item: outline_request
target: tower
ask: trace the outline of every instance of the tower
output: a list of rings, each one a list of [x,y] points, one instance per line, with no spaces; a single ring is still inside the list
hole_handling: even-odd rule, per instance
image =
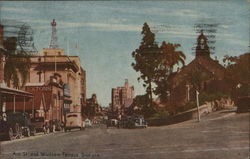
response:
[[[203,30],[201,30],[201,33],[197,39],[196,53],[196,57],[199,56],[210,56],[210,53],[209,48],[207,42],[208,44],[207,40],[208,41],[206,37],[203,33]]]
[[[50,43],[49,48],[54,48],[52,49],[58,48],[57,40],[56,29],[56,22],[54,18],[52,22],[51,21],[52,30],[51,39]]]

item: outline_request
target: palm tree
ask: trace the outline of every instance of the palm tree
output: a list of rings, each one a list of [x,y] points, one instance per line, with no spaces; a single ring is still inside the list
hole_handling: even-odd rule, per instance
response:
[[[27,80],[29,72],[30,64],[30,55],[27,53],[23,51],[17,50],[17,39],[14,37],[9,37],[11,38],[7,38],[4,42],[4,47],[7,51],[5,67],[4,68],[4,80],[9,88],[11,85],[12,84],[14,88],[20,88],[20,82],[22,87],[23,87]]]
[[[173,72],[173,69],[175,65],[180,63],[183,65],[185,65],[185,61],[186,57],[182,51],[177,51],[175,50],[181,46],[180,44],[165,43],[167,42],[163,41],[161,46],[160,49],[161,49],[162,61],[159,67],[158,72],[158,77],[156,81],[157,86],[155,90],[154,89],[154,93],[158,95],[162,102],[166,102],[168,97],[169,93],[170,84],[168,80],[169,75]]]
[[[174,65],[181,63],[183,65],[185,65],[185,61],[186,57],[182,51],[177,51],[175,50],[181,46],[180,44],[165,43],[167,42],[163,41],[161,47],[162,52],[163,56],[163,65],[167,68],[169,68],[170,73],[172,73]]]

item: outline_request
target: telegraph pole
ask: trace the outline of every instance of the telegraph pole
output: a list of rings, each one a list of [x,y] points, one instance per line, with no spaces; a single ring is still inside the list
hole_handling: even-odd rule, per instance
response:
[[[190,92],[189,94],[190,90],[190,85],[188,84],[186,85],[187,89],[187,99],[188,103],[190,99]]]
[[[199,122],[200,122],[200,118],[199,105],[199,93],[196,89],[196,97],[197,107],[198,121]]]

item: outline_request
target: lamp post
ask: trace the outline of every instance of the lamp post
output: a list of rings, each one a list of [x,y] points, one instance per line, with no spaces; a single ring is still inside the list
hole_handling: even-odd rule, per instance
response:
[[[198,121],[199,122],[200,122],[200,118],[199,105],[199,93],[196,89],[196,97],[197,107]]]

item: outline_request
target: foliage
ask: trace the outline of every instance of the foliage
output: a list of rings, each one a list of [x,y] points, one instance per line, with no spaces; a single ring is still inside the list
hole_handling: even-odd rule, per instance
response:
[[[7,50],[6,61],[4,69],[4,79],[8,86],[10,86],[12,81],[13,86],[16,88],[20,87],[19,83],[21,83],[23,87],[26,82],[28,77],[30,65],[30,56],[28,53],[21,51],[17,50],[17,43],[16,38],[12,37],[7,39],[4,42],[4,48]],[[21,78],[21,82],[20,80]]]
[[[169,91],[170,85],[170,84],[167,79],[168,79],[169,75],[173,72],[173,67],[177,64],[178,66],[180,62],[183,65],[185,65],[185,61],[186,57],[182,51],[175,50],[181,46],[180,44],[165,43],[167,42],[163,41],[161,47],[160,47],[162,55],[162,61],[161,61],[157,71],[157,77],[158,77],[155,83],[156,83],[157,86],[154,92],[154,93],[158,95],[162,102],[166,102],[167,101],[167,97],[169,94],[168,89]]]
[[[154,93],[159,96],[159,98],[163,101],[167,100],[169,84],[167,81],[168,76],[171,74],[175,65],[181,63],[183,66],[185,63],[185,56],[183,52],[175,50],[182,46],[179,44],[175,44],[163,42],[160,48],[158,46],[155,42],[155,35],[151,32],[150,28],[147,23],[144,23],[141,34],[143,35],[142,41],[140,46],[132,54],[133,58],[135,59],[135,63],[132,63],[132,67],[133,67],[135,71],[140,73],[140,78],[139,76],[138,81],[143,80],[144,83],[143,86],[146,87],[146,93],[149,97],[151,105],[152,105],[152,94]],[[156,84],[155,90],[152,86],[153,83]]]
[[[167,70],[169,67],[171,73],[173,69],[173,67],[177,64],[178,66],[180,62],[183,65],[185,65],[185,61],[186,57],[182,51],[179,51],[175,50],[182,46],[179,44],[165,43],[167,42],[163,41],[161,47],[160,47],[162,51],[163,55],[163,59],[162,63],[166,68]]]
[[[238,83],[245,84],[250,84],[250,77],[249,79],[250,71],[250,53],[245,53],[245,54],[238,56],[240,57],[225,56],[223,60],[225,62],[227,61],[228,63],[226,67],[227,71],[227,78],[234,82],[237,86]]]
[[[201,90],[201,86],[203,82],[209,79],[209,77],[205,74],[204,74],[199,70],[195,70],[191,72],[190,72],[188,76],[189,76],[189,80],[192,85],[193,85],[195,89],[199,91]]]
[[[193,71],[195,72],[191,72],[190,79],[191,84],[198,90],[200,90],[200,86],[203,80],[202,75],[201,77],[201,72],[197,71]]]
[[[199,104],[201,105],[205,103],[205,102],[209,102],[222,99],[223,98],[228,98],[229,96],[230,95],[226,94],[220,92],[210,93],[202,92],[204,93],[200,93],[199,98]],[[175,108],[175,112],[178,113],[184,112],[192,109],[197,107],[197,103],[194,101],[189,101],[189,102],[184,105],[185,106],[180,106]]]
[[[223,60],[225,64],[227,61],[226,71],[227,69],[226,76],[227,80],[228,80],[233,83],[233,93],[234,98],[238,96],[249,96],[250,94],[250,53],[246,53],[242,55],[238,56],[240,57],[233,56],[235,57],[229,56],[225,56]]]
[[[153,116],[149,118],[151,119],[165,119],[169,117],[170,116],[169,112],[165,111],[160,111],[162,112],[158,112],[152,115]]]
[[[176,107],[176,113],[184,112],[197,107],[196,102],[192,101],[191,101],[187,103],[183,106]]]
[[[136,113],[139,114],[144,115],[145,118],[147,118],[151,116],[157,111],[155,109],[156,105],[154,102],[152,106],[150,103],[150,100],[147,94],[144,95],[139,95],[135,97],[131,108],[133,108],[137,107],[137,109]],[[134,110],[133,112],[135,112]]]
[[[155,37],[154,33],[151,32],[150,28],[147,23],[144,23],[141,34],[143,35],[143,37],[140,45],[139,48],[132,52],[132,57],[135,59],[135,63],[132,63],[132,67],[133,67],[135,71],[140,73],[140,78],[139,76],[138,81],[143,80],[143,85],[146,89],[146,95],[148,95],[150,100],[149,101],[152,107],[152,88],[153,90],[152,85],[156,78],[156,75],[157,69],[161,60],[160,51],[159,47],[158,46],[155,42]]]
[[[205,102],[209,102],[217,100],[220,100],[222,98],[228,98],[229,96],[230,95],[219,92],[211,93],[206,93],[204,92],[200,94],[199,97],[200,104],[204,104]]]

